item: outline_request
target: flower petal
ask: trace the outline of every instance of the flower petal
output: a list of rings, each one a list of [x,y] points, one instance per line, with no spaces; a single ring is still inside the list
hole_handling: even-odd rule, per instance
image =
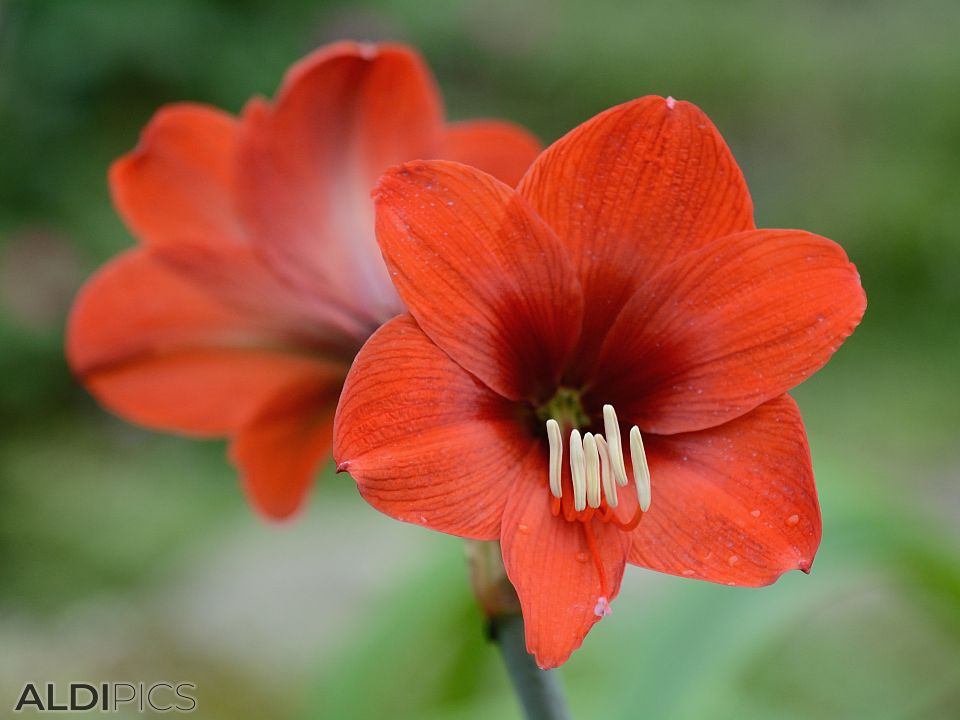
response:
[[[566,252],[557,239],[515,192],[490,176],[470,167],[443,161],[419,162],[393,169],[381,178],[374,195],[377,209],[377,237],[399,293],[424,332],[454,360],[493,389],[511,399],[534,398],[553,389],[580,330],[582,302],[579,284]]]
[[[245,110],[239,181],[241,207],[259,251],[294,285],[344,307],[366,322],[370,330],[402,310],[376,247],[369,191],[385,167],[410,158],[434,155],[439,140],[442,112],[437,89],[420,56],[400,46],[369,46],[343,42],[322,49],[300,62],[287,75],[274,105],[256,100]]]
[[[333,415],[340,385],[338,381],[316,376],[297,380],[282,388],[272,397],[268,399],[239,431],[231,443],[229,455],[242,472],[244,486],[252,505],[268,518],[280,520],[289,517],[301,506],[318,467],[329,454],[332,443]]]
[[[797,385],[822,366],[860,322],[866,302],[857,271],[838,244],[807,232],[788,230],[760,230],[732,235],[682,258],[647,283],[623,308],[604,344],[595,375],[594,397],[612,403],[643,430],[664,435],[720,425]]]
[[[569,247],[583,284],[586,318],[582,347],[596,349],[624,302],[645,280],[678,257],[718,237],[753,227],[751,198],[742,175],[722,137],[704,113],[692,104],[649,96],[612,108],[582,124],[542,152],[520,184],[518,190]]]
[[[354,352],[370,330],[334,304],[322,302],[287,285],[266,266],[252,248],[236,210],[235,179],[239,125],[234,118],[218,110],[200,105],[174,104],[158,111],[143,132],[137,148],[114,163],[109,174],[114,203],[133,234],[156,254],[217,298],[243,311],[271,317],[272,323],[335,345],[349,345]]]
[[[538,140],[527,130],[511,123],[492,120],[476,120],[451,124],[443,131],[439,157],[471,166],[490,174],[511,187],[515,186],[540,152],[541,146]]]
[[[577,649],[592,626],[609,611],[609,603],[618,595],[629,545],[629,536],[612,525],[593,520],[587,523],[566,521],[550,512],[550,495],[544,479],[548,473],[546,455],[540,451],[530,454],[521,472],[516,473],[515,485],[503,517],[501,544],[505,568],[520,600],[525,624],[527,648],[542,669],[559,666]]]
[[[156,113],[143,131],[137,148],[119,159],[110,168],[109,181],[115,205],[133,234],[150,247],[160,247],[183,242],[206,245],[234,245],[244,242],[245,236],[235,211],[233,191],[233,177],[238,131],[238,122],[230,115],[210,107],[185,103],[168,105]]]
[[[459,536],[485,540],[497,539],[507,495],[520,463],[537,441],[526,433],[515,417],[514,405],[489,390],[436,347],[408,314],[389,321],[370,338],[358,355],[344,385],[336,415],[334,433],[334,457],[340,470],[347,470],[356,481],[364,498],[377,509],[395,518]]]
[[[707,430],[670,436],[650,436],[647,443],[653,494],[652,505],[633,534],[629,562],[657,571],[733,585],[758,586],[773,583],[782,573],[794,569],[809,571],[821,538],[821,520],[805,431],[796,403],[786,394],[729,423]]]
[[[285,344],[286,340],[249,316],[221,305],[143,250],[134,250],[117,257],[94,275],[81,292],[73,308],[68,327],[67,352],[70,365],[94,395],[112,411],[148,427],[206,435],[221,435],[235,430],[276,391],[294,379],[342,376],[344,365],[322,363]]]
[[[339,304],[293,287],[271,269],[251,246],[221,247],[188,243],[172,243],[151,253],[167,266],[213,299],[252,320],[256,319],[273,332],[286,334],[314,347],[323,355],[342,360],[348,364],[371,331],[369,326]]]

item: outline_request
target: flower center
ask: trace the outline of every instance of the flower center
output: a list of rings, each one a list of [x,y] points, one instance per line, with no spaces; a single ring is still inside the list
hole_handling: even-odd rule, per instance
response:
[[[589,424],[590,420],[582,405],[579,391],[570,388],[560,387],[551,399],[537,410],[537,416],[542,422],[553,418],[564,430],[582,427]]]
[[[618,487],[625,487],[629,482],[626,469],[619,423],[614,408],[608,404],[603,406],[604,434],[587,432],[582,435],[578,427],[588,421],[576,394],[572,393],[573,403],[565,396],[561,402],[559,393],[543,410],[555,413],[545,420],[549,446],[549,488],[554,500],[555,514],[559,514],[561,506],[560,500],[564,497],[563,428],[572,426],[569,436],[569,475],[573,496],[572,509],[568,501],[561,504],[574,511],[563,513],[569,519],[588,520],[595,510],[601,510],[601,519],[608,519],[623,525],[611,511],[619,506]],[[639,427],[632,426],[629,437],[633,480],[636,486],[639,506],[638,516],[625,525],[634,526],[639,520],[639,515],[648,510],[651,502],[650,475]]]

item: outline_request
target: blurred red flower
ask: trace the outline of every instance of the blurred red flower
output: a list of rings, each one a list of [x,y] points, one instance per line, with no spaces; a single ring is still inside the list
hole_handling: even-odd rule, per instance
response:
[[[516,126],[492,120],[445,124],[438,89],[419,55],[404,46],[367,46],[343,42],[317,51],[290,69],[274,103],[254,98],[237,118],[210,107],[185,103],[162,108],[149,123],[137,148],[111,166],[110,185],[116,207],[141,245],[112,260],[89,281],[76,300],[68,327],[67,352],[71,367],[100,402],[115,413],[144,426],[202,436],[226,436],[253,506],[268,516],[282,518],[299,508],[316,467],[330,451],[332,418],[343,379],[356,351],[380,324],[403,310],[376,247],[369,190],[387,166],[415,158],[443,157],[475,165],[514,185],[540,148],[532,136]]]
[[[669,98],[647,97],[604,111],[541,153],[515,191],[480,171],[444,161],[408,163],[384,175],[375,191],[377,237],[397,290],[410,311],[379,329],[359,353],[345,384],[334,425],[334,457],[372,505],[393,517],[466,538],[501,541],[504,564],[521,600],[529,649],[543,668],[562,664],[617,595],[626,562],[682,576],[747,587],[768,584],[789,569],[809,570],[819,544],[821,523],[805,431],[795,402],[784,393],[820,368],[859,322],[866,305],[858,273],[837,243],[803,231],[755,229],[750,196],[740,170],[716,129],[697,107]]]

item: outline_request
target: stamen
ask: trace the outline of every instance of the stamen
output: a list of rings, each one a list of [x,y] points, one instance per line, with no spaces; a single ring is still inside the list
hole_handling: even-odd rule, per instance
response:
[[[584,449],[579,431],[575,429],[570,434],[570,463],[574,496],[574,509],[579,512],[586,508],[586,486]]]
[[[551,494],[557,498],[562,498],[562,457],[563,453],[562,446],[562,437],[559,424],[556,420],[551,418],[546,421],[546,426],[549,444],[550,457],[549,462],[549,482]]]
[[[549,449],[549,482],[552,512],[557,516],[562,510],[565,520],[589,522],[597,510],[603,522],[611,522],[624,531],[632,530],[651,505],[651,479],[641,433],[637,426],[632,427],[629,434],[629,449],[638,502],[633,518],[625,522],[612,511],[619,506],[618,489],[629,481],[624,464],[624,450],[617,417],[612,405],[603,405],[603,414],[606,436],[591,432],[581,432],[575,423],[569,437],[570,447],[569,463],[574,502],[560,503],[563,493],[563,432],[560,420],[553,418],[545,419]]]
[[[601,503],[600,470],[600,459],[595,435],[586,432],[583,442],[585,461],[587,504],[592,508],[599,508]]]
[[[637,487],[638,499],[640,508],[644,513],[649,509],[651,502],[651,491],[650,476],[640,431],[637,426],[632,426],[630,433],[630,446],[634,477]]]
[[[602,435],[596,434],[595,437],[601,464],[601,474],[603,491],[607,504],[611,508],[616,508],[618,504],[617,487],[612,471],[610,457],[607,444]]]
[[[603,406],[603,413],[606,441],[609,447],[609,454],[617,484],[622,487],[627,485],[628,481],[622,447],[622,441],[617,417],[614,408],[609,403]]]

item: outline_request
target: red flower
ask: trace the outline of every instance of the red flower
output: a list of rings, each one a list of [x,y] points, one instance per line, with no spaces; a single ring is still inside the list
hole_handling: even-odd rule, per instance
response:
[[[543,668],[562,664],[616,597],[626,562],[668,573],[735,585],[764,586],[789,569],[809,569],[819,543],[821,524],[804,427],[794,401],[784,393],[819,369],[859,322],[866,304],[857,273],[838,244],[801,230],[755,230],[748,189],[726,145],[706,116],[694,105],[650,96],[609,110],[578,127],[540,155],[515,191],[479,171],[448,162],[411,162],[384,175],[375,191],[378,240],[397,289],[411,313],[390,321],[371,337],[357,357],[342,392],[334,428],[334,455],[341,470],[350,470],[367,502],[395,518],[468,538],[501,541],[504,564],[522,603],[529,649]]]
[[[240,466],[252,504],[270,517],[286,517],[300,505],[314,470],[330,450],[332,417],[343,380],[356,351],[379,324],[403,310],[375,245],[370,189],[387,166],[413,158],[444,157],[476,165],[513,185],[539,150],[534,138],[519,128],[502,122],[480,121],[445,125],[438,91],[421,58],[408,48],[339,43],[314,53],[289,70],[275,103],[252,99],[238,119],[211,107],[186,104],[163,107],[146,127],[138,147],[113,165],[109,180],[115,204],[141,246],[114,259],[92,278],[78,298],[70,320],[67,351],[72,368],[103,405],[124,417],[148,427],[203,436],[230,436],[230,456]]]

